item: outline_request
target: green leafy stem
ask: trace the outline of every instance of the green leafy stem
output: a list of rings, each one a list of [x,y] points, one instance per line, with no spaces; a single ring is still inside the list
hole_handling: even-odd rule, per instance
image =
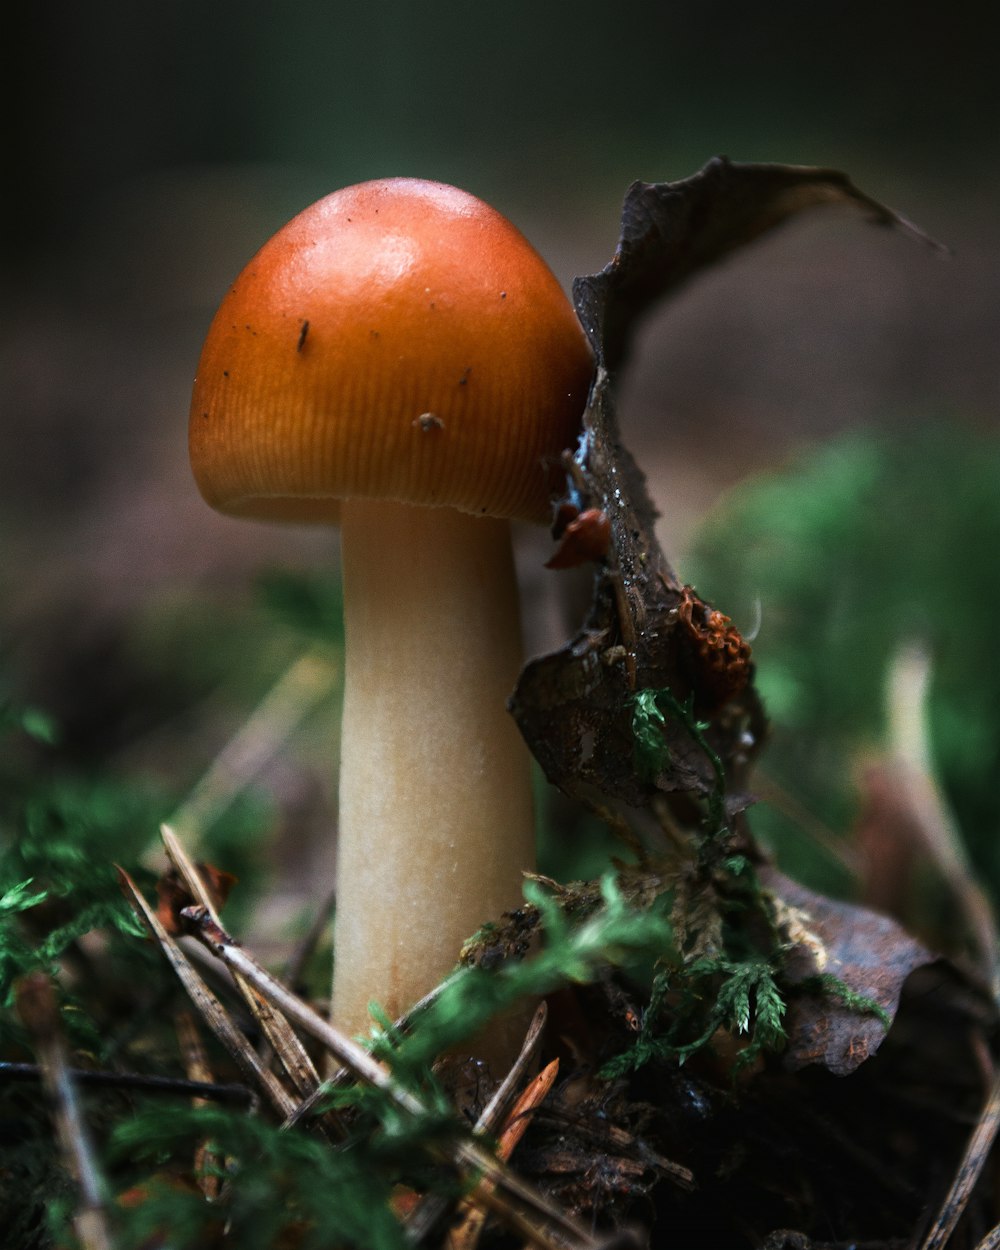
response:
[[[716,835],[726,830],[725,799],[726,783],[723,762],[704,735],[710,724],[698,719],[693,713],[693,695],[682,703],[668,688],[640,690],[634,695],[632,725],[636,763],[640,775],[650,781],[668,765],[671,751],[664,735],[668,714],[678,722],[703,752],[712,768],[714,783],[707,797],[709,834]]]
[[[610,1060],[601,1070],[601,1075],[612,1079],[641,1067],[650,1061],[671,1059],[681,1064],[697,1052],[707,1047],[720,1030],[745,1040],[732,1066],[735,1075],[763,1053],[781,1048],[786,1036],[783,1023],[786,1007],[772,964],[763,958],[738,962],[723,958],[703,958],[681,968],[662,968],[654,979],[649,1004],[643,1013],[634,1046]],[[677,999],[673,1024],[662,1032],[656,1031],[669,993]],[[692,1019],[700,1019],[697,1031],[692,1038],[689,1031]]]

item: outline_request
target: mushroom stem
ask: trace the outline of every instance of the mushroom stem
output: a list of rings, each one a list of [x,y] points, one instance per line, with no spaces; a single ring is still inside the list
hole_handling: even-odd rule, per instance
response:
[[[534,867],[534,832],[528,752],[505,705],[521,663],[520,621],[508,523],[438,508],[356,499],[343,503],[342,553],[346,633],[332,1020],[349,1034],[368,1030],[368,1002],[378,1001],[392,1019],[398,1017],[452,969],[464,940],[484,922],[520,904],[523,872]]]

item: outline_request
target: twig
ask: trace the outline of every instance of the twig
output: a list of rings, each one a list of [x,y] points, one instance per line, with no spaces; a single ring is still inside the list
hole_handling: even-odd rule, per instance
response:
[[[182,951],[167,932],[129,875],[119,867],[117,871],[124,891],[135,912],[151,931],[197,1009],[250,1083],[261,1088],[282,1119],[289,1116],[296,1105],[274,1074],[264,1067],[242,1033],[235,1026],[220,1002],[210,991],[185,958]]]
[[[536,1010],[524,1039],[519,1053],[510,1070],[480,1114],[473,1131],[478,1135],[491,1134],[499,1123],[517,1088],[534,1058],[543,1037],[548,1011],[546,1003],[542,1002]]]
[[[193,1017],[190,1011],[185,1009],[178,1012],[175,1021],[175,1028],[186,1072],[192,1082],[206,1084],[211,1083],[211,1074],[205,1052]],[[198,1096],[193,1100],[198,1104],[203,1104],[204,1100]]]
[[[762,768],[758,767],[754,769],[753,789],[759,799],[787,817],[828,856],[856,881],[860,874],[860,855],[855,847],[846,842],[804,804],[790,793]]]
[[[281,1127],[285,1129],[290,1129],[313,1112],[326,1096],[353,1079],[354,1075],[349,1067],[341,1065],[333,1074],[326,1078],[316,1090],[301,1102],[294,1112]],[[433,988],[393,1023],[393,1032],[404,1034],[409,1032],[415,1019],[436,1000],[458,974],[453,974]]]
[[[963,910],[978,951],[982,968],[996,1001],[1000,1001],[1000,947],[994,915],[986,895],[975,879],[963,842],[935,778],[930,753],[926,719],[927,698],[931,674],[930,656],[922,647],[910,644],[900,648],[893,660],[889,681],[889,709],[892,752],[912,814],[938,870]]]
[[[315,1092],[320,1083],[319,1075],[303,1045],[280,1014],[276,1013],[256,989],[236,973],[233,979],[300,1096],[307,1097]],[[168,857],[182,878],[189,892],[205,910],[215,924],[221,924],[212,896],[195,864],[180,841],[169,826],[163,825],[160,831]],[[339,1130],[334,1119],[328,1125],[335,1131]]]
[[[921,1245],[921,1250],[943,1250],[966,1207],[974,1187],[986,1162],[1000,1128],[1000,1076],[994,1083],[978,1124],[972,1135],[949,1191],[930,1230]]]
[[[206,1082],[211,1080],[211,1072],[193,1014],[186,1008],[176,1014],[175,1027],[186,1072],[191,1079]],[[217,1201],[222,1191],[222,1176],[225,1170],[224,1159],[203,1139],[196,1145],[193,1171],[202,1194],[209,1201]],[[206,1100],[196,1096],[192,1101],[192,1107],[197,1108],[206,1106]]]
[[[991,1230],[977,1245],[976,1250],[998,1250],[1000,1247],[1000,1224]]]
[[[609,1234],[599,1242],[596,1250],[644,1250],[648,1245],[647,1239],[640,1232],[629,1229],[621,1229]]]
[[[196,927],[197,934],[234,972],[243,976],[288,1018],[326,1047],[338,1062],[351,1070],[358,1079],[380,1090],[402,1111],[415,1118],[425,1116],[428,1110],[420,1099],[396,1082],[388,1070],[359,1045],[331,1025],[262,968],[199,908],[189,908],[183,913]],[[518,1204],[548,1224],[575,1239],[573,1244],[583,1250],[592,1250],[595,1240],[575,1221],[549,1203],[534,1189],[497,1161],[483,1145],[462,1135],[446,1146],[436,1143],[428,1146],[429,1150],[461,1170],[494,1182],[507,1200],[491,1194],[489,1201],[491,1206],[502,1209],[503,1217],[523,1235],[533,1237],[535,1244],[546,1247],[552,1244],[543,1230],[530,1223],[512,1204]]]
[[[307,931],[298,943],[282,969],[281,978],[290,988],[297,991],[302,971],[306,962],[324,934],[331,926],[331,921],[336,901],[336,890],[331,890],[319,906]],[[310,1094],[306,1095],[300,1105],[301,1116],[311,1111],[318,1100],[318,1094],[327,1088],[325,1080],[320,1082]],[[331,1127],[340,1126],[337,1130],[342,1135],[343,1127],[335,1111],[327,1110],[325,1117]],[[270,1050],[269,1044],[265,1041],[257,1048],[263,1062],[267,1062]]]
[[[478,1201],[528,1242],[542,1250],[567,1250],[566,1244],[561,1237],[556,1241],[533,1223],[521,1212],[509,1205],[495,1189],[482,1185],[476,1192]],[[573,1243],[574,1249],[586,1247],[586,1250],[596,1250],[597,1243],[594,1237],[580,1229],[576,1235],[583,1239]]]
[[[508,1116],[497,1146],[497,1157],[505,1163],[509,1160],[530,1123],[536,1109],[550,1092],[558,1073],[559,1060],[554,1058],[521,1094]],[[493,1189],[492,1182],[484,1182],[461,1204],[464,1211],[461,1223],[450,1231],[445,1241],[446,1250],[474,1250],[485,1222],[487,1213],[482,1203],[484,1193]]]
[[[542,1002],[536,1010],[518,1055],[508,1073],[482,1111],[473,1129],[475,1136],[491,1135],[499,1123],[518,1085],[521,1081],[541,1042],[548,1013],[546,1004]],[[431,1194],[423,1199],[406,1220],[406,1235],[411,1244],[419,1245],[443,1215],[452,1200],[440,1194]]]
[[[331,693],[339,676],[339,668],[332,662],[328,652],[315,648],[299,656],[271,688],[238,731],[224,746],[182,805],[172,815],[167,824],[183,832],[190,845],[197,845],[203,834],[228,808],[239,794],[266,765],[307,716]]]
[[[253,1100],[254,1094],[247,1086],[239,1083],[217,1083],[136,1073],[123,1073],[73,1068],[67,1068],[66,1073],[75,1085],[101,1086],[126,1090],[131,1089],[146,1094],[170,1095],[177,1097],[194,1097],[208,1101],[248,1103]],[[37,1081],[43,1078],[39,1064],[0,1062],[0,1080]]]
[[[289,986],[294,987],[298,982],[305,964],[329,927],[336,901],[336,891],[330,891],[319,907],[308,930],[296,946],[284,967],[282,978]]]
[[[18,984],[16,991],[17,1010],[32,1039],[38,1058],[42,1079],[51,1102],[57,1137],[68,1169],[78,1183],[79,1197],[73,1223],[83,1250],[112,1250],[113,1244],[108,1223],[104,1194],[104,1186],[70,1072],[55,997],[50,979],[45,973],[33,973]]]

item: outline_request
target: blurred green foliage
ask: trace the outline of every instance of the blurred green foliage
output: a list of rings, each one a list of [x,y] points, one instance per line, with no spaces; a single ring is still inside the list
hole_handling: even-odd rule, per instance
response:
[[[316,570],[306,572],[283,569],[272,569],[262,574],[257,581],[257,597],[271,617],[291,630],[326,646],[342,648],[344,635],[343,618],[343,597],[340,575]]]
[[[412,1142],[397,1143],[387,1134],[365,1150],[332,1151],[323,1140],[271,1126],[260,1118],[213,1107],[192,1108],[149,1106],[119,1123],[114,1138],[114,1157],[119,1165],[135,1170],[135,1179],[142,1184],[142,1201],[128,1205],[119,1216],[117,1233],[121,1247],[140,1247],[158,1243],[169,1229],[169,1244],[179,1250],[195,1250],[218,1239],[223,1221],[228,1234],[249,1250],[267,1250],[282,1243],[313,1250],[336,1245],[394,1248],[406,1245],[400,1225],[390,1211],[391,1184],[386,1178],[386,1161],[399,1166],[401,1158],[412,1157]],[[200,1143],[207,1140],[213,1148],[208,1171],[229,1182],[225,1206],[207,1204],[201,1192],[175,1175],[173,1161],[193,1157]],[[163,1169],[149,1180],[151,1168]]]
[[[935,767],[978,870],[1000,899],[1000,674],[994,632],[1000,609],[1000,441],[944,423],[902,437],[858,433],[811,452],[784,471],[744,485],[715,513],[699,538],[685,572],[708,597],[746,624],[758,599],[762,622],[754,646],[757,681],[772,721],[771,740],[761,767],[828,827],[845,834],[858,810],[855,765],[866,751],[886,745],[886,674],[900,647],[913,642],[929,649],[932,665],[929,727]],[[788,869],[820,886],[831,884],[828,864],[820,864],[794,824],[766,804],[754,809],[754,827],[778,848]]]
[[[0,699],[0,1005],[9,1010],[15,979],[38,968],[54,969],[86,934],[101,933],[110,945],[104,953],[126,982],[147,983],[151,953],[119,889],[114,866],[120,864],[150,886],[159,825],[179,808],[192,768],[206,769],[219,745],[215,735],[235,733],[258,700],[302,650],[303,642],[319,636],[335,642],[340,633],[339,591],[329,580],[276,572],[266,578],[258,603],[230,604],[224,612],[210,602],[187,597],[158,602],[133,620],[126,641],[103,654],[101,691],[114,691],[107,707],[89,698],[66,698],[75,727],[68,735],[56,718],[11,696]],[[276,819],[273,806],[252,776],[245,778],[230,802],[199,830],[198,856],[234,874],[241,883],[227,914],[237,925],[262,886],[263,848]],[[99,997],[86,1006],[69,998],[73,1041],[100,1056],[119,1044],[101,1016]],[[0,1045],[24,1048],[23,1032],[7,1009],[0,1016]],[[79,743],[96,737],[106,745],[104,759]]]

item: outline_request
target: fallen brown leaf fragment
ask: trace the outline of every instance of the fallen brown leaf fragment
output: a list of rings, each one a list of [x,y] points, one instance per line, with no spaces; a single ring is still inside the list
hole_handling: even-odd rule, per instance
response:
[[[760,871],[761,882],[778,901],[793,928],[786,929],[793,943],[786,955],[782,982],[811,991],[791,996],[784,1021],[789,1040],[782,1057],[785,1067],[792,1070],[819,1063],[837,1076],[846,1076],[878,1050],[888,1030],[884,1012],[890,1023],[898,1008],[905,981],[915,969],[932,963],[938,957],[909,935],[895,921],[860,906],[827,898],[807,889],[770,867]],[[866,1000],[880,1010],[875,1012],[856,1000]],[[846,994],[837,993],[838,983],[846,989]]]
[[[680,613],[685,593],[654,536],[655,511],[642,474],[620,439],[616,416],[616,383],[639,323],[654,304],[676,292],[687,280],[809,208],[833,204],[855,209],[874,221],[938,246],[900,216],[858,189],[845,174],[835,170],[770,164],[739,164],[717,157],[691,178],[671,183],[634,183],[624,198],[619,242],[612,260],[600,273],[575,280],[574,302],[595,354],[597,368],[577,449],[567,458],[566,493],[557,510],[560,525],[580,514],[602,515],[611,543],[596,575],[590,611],[577,634],[561,650],[531,661],[522,672],[511,702],[512,712],[550,782],[583,799],[615,798],[641,807],[659,793],[708,794],[716,782],[711,762],[683,726],[670,717],[663,729],[667,763],[654,778],[638,775],[631,727],[635,691],[669,689],[708,713],[707,741],[724,766],[730,787],[740,788],[765,732],[764,714],[754,688],[748,648],[734,637],[726,639],[740,657],[744,681],[718,683],[716,648],[694,649]]]

